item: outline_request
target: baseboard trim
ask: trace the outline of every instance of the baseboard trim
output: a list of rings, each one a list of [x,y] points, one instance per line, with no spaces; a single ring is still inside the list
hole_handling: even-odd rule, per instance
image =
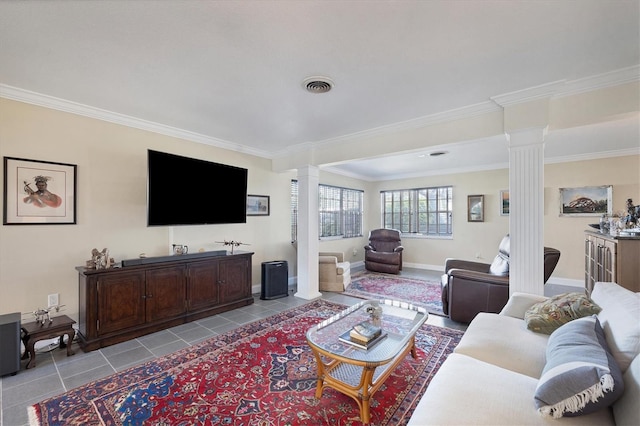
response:
[[[547,283],[557,285],[580,288],[584,289],[584,281],[578,279],[560,278],[552,276]],[[403,262],[403,267],[412,268],[440,272],[444,273],[444,265],[435,265],[416,263],[411,263]],[[289,291],[297,291],[297,275],[288,279]],[[355,262],[351,262],[351,270],[354,272],[364,269],[364,261],[359,261]],[[252,292],[255,294],[261,292],[261,284],[252,285]]]
[[[427,264],[413,263],[403,262],[403,267],[419,269],[435,271],[444,273],[444,265],[431,265]]]

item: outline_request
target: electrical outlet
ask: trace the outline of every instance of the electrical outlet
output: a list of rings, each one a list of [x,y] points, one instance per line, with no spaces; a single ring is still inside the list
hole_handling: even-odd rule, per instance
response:
[[[356,256],[357,254],[357,249],[355,248],[353,248],[353,256]]]
[[[59,294],[57,293],[53,294],[48,295],[48,307],[54,306],[58,306],[59,304]]]
[[[480,252],[476,252],[475,257],[477,259],[481,259],[482,257]]]

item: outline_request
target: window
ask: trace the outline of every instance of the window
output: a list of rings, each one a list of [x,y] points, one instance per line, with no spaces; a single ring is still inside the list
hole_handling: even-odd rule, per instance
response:
[[[452,235],[452,186],[441,187],[386,191],[381,191],[381,199],[383,212],[383,227],[397,229],[404,234],[420,234],[425,235],[448,236]]]
[[[346,238],[362,236],[363,220],[363,191],[320,184],[318,189],[319,197],[318,201],[319,213],[319,235],[321,238],[332,237],[341,237]],[[298,189],[298,184],[297,180],[291,180],[291,235],[292,241],[296,241],[297,237]]]

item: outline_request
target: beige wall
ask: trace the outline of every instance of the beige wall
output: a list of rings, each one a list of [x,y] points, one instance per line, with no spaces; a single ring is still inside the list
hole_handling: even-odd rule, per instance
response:
[[[47,305],[47,294],[60,293],[60,303],[67,305],[65,313],[73,317],[77,316],[78,304],[77,274],[74,268],[84,264],[93,248],[108,248],[116,261],[136,257],[143,252],[150,256],[167,254],[171,242],[187,244],[191,250],[224,248],[215,241],[238,240],[251,245],[240,248],[255,252],[253,260],[253,285],[260,285],[260,262],[272,260],[288,260],[291,275],[296,276],[296,250],[290,242],[289,203],[290,180],[295,177],[295,172],[273,173],[270,160],[67,113],[0,98],[0,156],[14,157],[74,164],[78,166],[77,225],[0,226],[0,314],[11,312],[28,312]],[[441,267],[446,257],[474,258],[479,252],[481,260],[491,261],[501,236],[508,232],[508,217],[499,215],[499,193],[509,185],[507,169],[491,171],[438,176],[376,183],[320,172],[320,182],[365,190],[365,237],[352,239],[320,241],[320,251],[341,250],[354,262],[362,262],[368,229],[380,227],[379,190],[438,185],[454,185],[454,238],[448,240],[434,239],[404,239],[406,264],[421,267]],[[248,193],[271,196],[271,215],[267,217],[248,217],[246,224],[147,228],[146,223],[146,152],[148,148],[249,168]],[[639,155],[607,159],[550,165],[545,168],[545,244],[560,248],[563,254],[555,276],[576,281],[582,280],[582,231],[596,218],[576,218],[558,217],[558,187],[610,184],[614,186],[614,207],[621,210],[627,198],[640,202]],[[484,194],[486,206],[484,223],[467,223],[466,218],[466,198],[467,194]]]
[[[560,208],[559,188],[565,188],[590,186],[613,185],[613,202],[612,208],[614,213],[626,210],[626,200],[631,197],[636,205],[640,204],[640,156],[634,155],[620,157],[614,157],[605,159],[546,165],[545,170],[545,205],[544,209],[545,227],[545,245],[560,248],[562,252],[560,261],[554,274],[559,277],[584,281],[584,229],[590,229],[587,224],[599,222],[599,217],[587,217],[559,216]]]
[[[66,305],[66,313],[75,318],[78,310],[78,290],[76,266],[83,265],[91,256],[92,248],[108,248],[116,261],[138,257],[141,252],[150,256],[167,254],[172,241],[189,245],[191,251],[225,248],[215,241],[234,240],[250,244],[239,249],[254,251],[252,283],[260,284],[260,262],[272,260],[286,260],[295,265],[296,252],[290,243],[289,200],[289,183],[294,173],[272,173],[269,160],[84,117],[0,98],[0,156],[77,164],[77,225],[7,225],[0,227],[0,313],[32,311],[39,307],[46,307],[48,294],[60,293],[60,303]],[[247,224],[148,228],[146,224],[146,154],[148,148],[248,168],[248,193],[271,195],[271,214],[267,217],[247,217]],[[203,200],[194,200],[194,206],[223,204],[215,196],[215,189],[203,186]]]
[[[446,257],[459,257],[474,260],[479,253],[478,261],[491,261],[496,253],[496,249],[501,239],[509,230],[508,216],[499,216],[499,196],[500,190],[508,189],[508,169],[490,171],[434,176],[391,181],[378,183],[374,191],[377,196],[372,198],[368,211],[375,212],[374,217],[370,218],[372,223],[381,224],[379,192],[387,190],[453,185],[453,239],[413,238],[403,238],[403,261],[410,265],[425,265],[442,269]],[[484,194],[485,210],[485,222],[467,222],[467,195],[477,195]]]
[[[369,220],[373,227],[381,225],[379,210],[379,192],[383,190],[403,189],[430,186],[453,185],[454,194],[453,239],[420,239],[403,238],[404,250],[403,259],[408,265],[441,269],[447,256],[473,260],[479,255],[479,261],[492,262],[501,239],[509,230],[508,216],[500,216],[500,191],[508,188],[508,169],[489,171],[446,175],[382,182],[373,185],[368,204]],[[571,285],[582,285],[584,274],[584,231],[590,223],[598,223],[599,217],[559,216],[559,188],[608,185],[613,185],[613,212],[624,210],[627,198],[632,198],[635,204],[640,204],[640,155],[545,165],[545,205],[544,209],[545,245],[557,248],[563,253],[551,281]],[[466,222],[467,195],[483,194],[485,198],[485,222]]]

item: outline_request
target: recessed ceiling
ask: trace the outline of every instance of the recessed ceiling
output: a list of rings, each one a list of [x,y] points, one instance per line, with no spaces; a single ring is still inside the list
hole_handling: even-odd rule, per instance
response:
[[[558,81],[570,81],[640,65],[640,1],[564,0],[535,1],[469,0],[396,1],[215,1],[89,1],[0,1],[0,89],[25,91],[188,131],[220,146],[228,146],[269,158],[292,149],[490,101],[495,96]],[[474,153],[474,142],[430,149],[446,149],[450,154],[428,160],[466,164],[458,155],[463,151],[479,164],[484,152]],[[313,97],[299,86],[307,76],[328,76],[339,85],[329,92]],[[333,165],[345,173],[359,173],[367,162]],[[502,164],[506,160],[494,152],[486,162]],[[504,151],[503,140],[487,141]],[[609,135],[606,139],[614,143],[618,136]],[[586,153],[566,152],[567,156]]]

